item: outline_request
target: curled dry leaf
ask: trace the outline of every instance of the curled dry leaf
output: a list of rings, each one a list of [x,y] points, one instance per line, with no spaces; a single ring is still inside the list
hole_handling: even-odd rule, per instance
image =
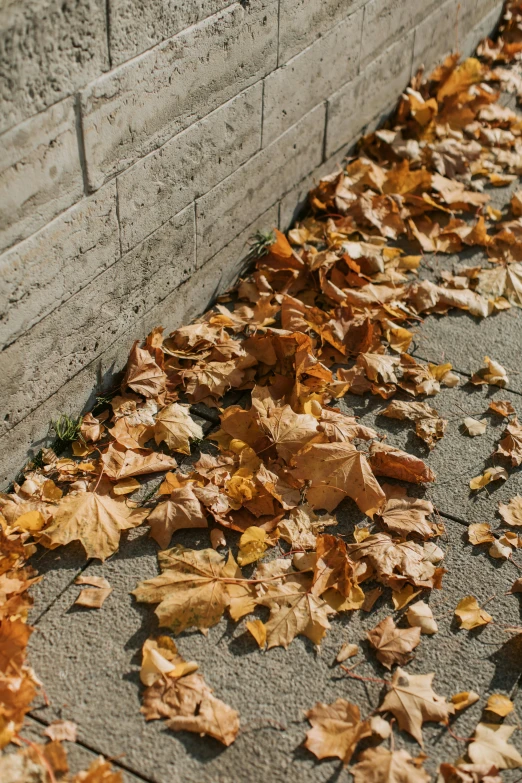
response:
[[[463,425],[467,434],[473,437],[481,435],[485,433],[487,426],[487,419],[478,420],[471,417],[466,417],[463,422]]]
[[[410,734],[422,745],[422,724],[426,721],[447,722],[449,715],[454,712],[454,707],[434,692],[431,686],[434,674],[410,675],[398,666],[394,673],[389,689],[378,712],[391,712],[396,718],[400,728]]]
[[[498,559],[508,559],[512,556],[512,551],[511,547],[507,544],[498,539],[495,539],[491,547],[489,548],[488,553],[491,557]]]
[[[431,777],[410,755],[405,749],[389,750],[383,747],[367,748],[360,754],[358,762],[351,769],[355,783],[429,783]]]
[[[375,475],[388,477],[406,481],[412,483],[422,483],[435,481],[436,477],[434,472],[420,459],[408,453],[387,444],[375,442],[371,444],[369,464]]]
[[[381,415],[391,418],[401,420],[408,419],[416,422],[416,433],[420,438],[426,442],[430,449],[434,448],[436,442],[442,438],[445,432],[448,422],[440,417],[437,411],[429,406],[425,403],[417,402],[403,402],[394,400],[388,406]]]
[[[370,723],[372,734],[377,736],[382,739],[386,739],[390,737],[392,729],[390,723],[379,716],[375,715],[370,719]]]
[[[498,467],[493,467],[485,470],[484,473],[470,480],[469,485],[472,490],[477,490],[487,486],[490,482],[501,480],[505,481],[509,478],[509,474],[504,468]]]
[[[413,657],[410,653],[416,648],[420,641],[421,631],[420,627],[403,628],[397,628],[393,619],[391,615],[383,620],[373,629],[366,634],[369,642],[376,651],[376,657],[386,668],[391,669],[392,665],[397,664],[404,665]]]
[[[351,643],[344,643],[336,657],[336,662],[341,663],[358,654],[359,650],[358,645]]]
[[[473,523],[468,526],[468,537],[470,544],[477,545],[485,543],[492,543],[495,539],[491,527],[489,523]]]
[[[515,414],[515,410],[513,406],[509,401],[501,400],[492,400],[489,405],[489,410],[502,416],[507,418],[511,415]]]
[[[468,755],[475,764],[495,765],[498,769],[511,769],[522,766],[522,757],[513,745],[508,741],[515,730],[515,726],[479,723],[476,728],[473,742],[468,747]]]
[[[519,466],[522,462],[522,427],[519,423],[516,417],[506,426],[505,437],[499,443],[495,454],[501,454],[502,456],[509,457],[513,466]]]
[[[107,449],[101,458],[104,466],[104,472],[110,479],[119,480],[140,475],[171,470],[177,466],[177,462],[173,457],[147,449],[128,449],[115,441]]]
[[[174,731],[182,730],[211,736],[227,746],[233,743],[239,730],[239,715],[236,711],[214,696],[212,690],[207,684],[201,674],[194,671],[194,664],[188,664],[179,656],[175,645],[169,637],[160,637],[156,642],[156,650],[162,659],[174,667],[169,670],[164,666],[159,670],[158,674],[144,692],[142,712],[146,720],[167,719],[167,726]],[[144,659],[150,655],[151,650],[145,647],[155,640],[147,640],[144,646]]]
[[[242,535],[239,542],[239,550],[237,558],[239,565],[243,567],[254,562],[262,558],[271,542],[270,537],[264,529],[252,526],[247,529]]]
[[[467,630],[471,630],[475,628],[480,627],[492,622],[493,618],[483,609],[479,605],[476,599],[472,596],[467,596],[460,600],[455,610],[455,615],[459,618],[460,624],[460,628]]]
[[[386,529],[405,538],[410,534],[415,534],[424,539],[437,535],[439,531],[427,518],[434,510],[432,503],[426,500],[407,497],[389,499],[378,517]]]
[[[488,698],[485,709],[496,714],[501,717],[505,717],[513,711],[514,705],[510,699],[504,695],[500,694],[491,694]]]
[[[260,648],[263,649],[266,644],[267,633],[265,624],[259,619],[254,620],[245,622],[246,627],[249,632],[255,640]]]
[[[344,766],[348,765],[360,740],[371,735],[370,721],[361,721],[360,711],[357,706],[339,697],[335,702],[329,705],[318,703],[305,714],[312,726],[306,736],[305,747],[313,753],[319,759],[333,757],[341,759]]]
[[[509,380],[505,368],[497,362],[485,355],[484,360],[485,366],[472,376],[471,383],[476,385],[485,384],[498,386],[503,388],[509,385]]]
[[[44,736],[46,736],[52,741],[61,742],[63,741],[76,742],[77,736],[77,724],[71,721],[55,720],[43,731]]]
[[[147,398],[156,398],[165,390],[166,376],[163,370],[157,363],[149,351],[139,347],[139,341],[136,341],[130,353],[125,376],[121,386],[123,392],[127,387]]]
[[[392,600],[395,610],[400,610],[410,603],[414,598],[420,594],[421,590],[415,590],[411,584],[407,584],[399,590],[394,590],[392,593]]]
[[[457,766],[448,763],[444,763],[439,766],[439,778],[436,783],[502,783],[502,779],[498,773],[497,767],[493,764],[488,763],[482,764],[476,764],[458,763]]]
[[[421,633],[431,635],[437,633],[438,627],[431,610],[430,606],[423,601],[419,601],[409,607],[406,616],[408,622],[411,626],[421,628]]]
[[[97,609],[101,608],[112,591],[112,587],[99,589],[97,588],[83,588],[80,593],[74,604],[88,608],[93,608]]]
[[[499,503],[499,513],[506,524],[513,526],[522,526],[522,496],[517,495],[511,499],[508,504]]]
[[[281,538],[291,544],[294,549],[314,549],[316,544],[316,538],[317,534],[323,531],[325,526],[337,525],[337,520],[330,515],[318,516],[307,503],[296,508],[291,509],[288,518],[283,520],[279,523],[278,530]]]
[[[452,696],[450,700],[454,706],[456,711],[459,712],[471,706],[478,701],[479,701],[480,697],[478,694],[473,691],[466,691],[464,692],[460,692]]]

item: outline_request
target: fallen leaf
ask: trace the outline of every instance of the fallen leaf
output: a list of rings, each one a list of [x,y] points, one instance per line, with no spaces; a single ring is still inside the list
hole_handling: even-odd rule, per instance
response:
[[[291,544],[294,549],[314,549],[316,545],[316,536],[323,531],[326,526],[337,525],[337,520],[329,515],[321,516],[316,515],[312,509],[308,504],[304,504],[296,508],[290,510],[289,517],[283,520],[279,523],[278,530],[281,538]]]
[[[410,606],[406,613],[406,617],[410,626],[421,628],[421,633],[431,635],[438,632],[438,627],[433,615],[431,608],[423,601],[419,601]]]
[[[121,531],[133,528],[141,524],[144,518],[144,511],[131,509],[122,501],[114,499],[107,495],[90,491],[69,494],[60,501],[53,521],[40,537],[39,541],[48,548],[53,549],[60,545],[65,545],[75,540],[79,540],[84,548],[88,558],[98,558],[103,561],[118,550]]]
[[[431,686],[434,674],[410,675],[398,666],[393,675],[392,681],[389,686],[390,689],[378,711],[382,712],[391,711],[396,718],[400,729],[408,732],[422,745],[422,724],[426,721],[447,722],[450,714],[454,713],[454,707],[434,692]]]
[[[249,527],[242,535],[239,542],[239,550],[237,559],[240,566],[244,567],[262,558],[271,542],[267,533],[264,529],[257,527]]]
[[[267,635],[266,626],[260,619],[256,619],[251,621],[247,621],[245,625],[250,634],[251,634],[261,649],[265,648]]]
[[[509,457],[513,466],[519,466],[522,462],[522,427],[519,423],[516,417],[506,426],[505,437],[499,442],[497,450],[493,453]]]
[[[392,601],[395,609],[399,610],[403,608],[422,592],[419,590],[415,590],[411,584],[406,584],[402,589],[392,591]]]
[[[516,727],[506,725],[479,723],[476,728],[473,742],[469,745],[467,751],[470,758],[475,764],[493,764],[499,769],[513,769],[522,765],[522,757],[509,741]]]
[[[276,408],[271,411],[269,416],[259,420],[259,427],[269,438],[276,447],[278,455],[287,462],[308,443],[317,436],[317,421],[313,415],[295,413],[288,404],[280,408]]]
[[[359,650],[358,645],[351,643],[344,643],[339,651],[335,659],[337,663],[342,663],[348,659],[358,654]]]
[[[76,742],[77,736],[77,726],[73,721],[54,720],[42,733],[52,741],[62,742],[63,741]]]
[[[166,376],[163,370],[158,365],[149,351],[139,347],[139,341],[135,341],[130,353],[125,376],[122,383],[122,392],[128,387],[147,398],[157,398],[165,390]]]
[[[379,515],[379,519],[387,530],[402,536],[406,538],[409,534],[415,534],[424,539],[430,538],[437,533],[436,529],[427,518],[434,510],[432,503],[426,500],[407,497],[389,499]]]
[[[358,743],[363,738],[371,735],[370,725],[368,721],[361,721],[359,708],[346,700],[339,698],[329,705],[319,702],[305,714],[312,726],[306,736],[305,747],[313,753],[319,759],[334,757],[341,759],[344,766],[347,766],[351,759]]]
[[[386,668],[391,669],[392,665],[397,664],[404,665],[414,657],[410,654],[420,642],[421,631],[419,627],[405,628],[397,628],[392,617],[390,616],[383,620],[373,629],[366,634],[369,642],[377,651],[376,657]]]
[[[355,783],[429,783],[431,777],[423,768],[419,766],[406,750],[389,750],[383,747],[367,748],[360,754],[358,763],[351,768]]]
[[[82,574],[75,579],[75,584],[80,585],[88,585],[103,589],[108,589],[111,587],[110,584],[106,578],[100,576],[96,576],[84,575]]]
[[[480,697],[478,694],[472,691],[466,691],[464,692],[460,692],[452,696],[450,700],[454,706],[456,711],[459,712],[471,706],[478,701],[479,701]]]
[[[473,523],[468,526],[468,538],[471,544],[476,545],[493,542],[495,538],[492,532],[491,527],[488,523]],[[522,518],[521,523],[522,525]]]
[[[105,601],[112,591],[112,587],[99,589],[97,588],[85,588],[81,590],[80,594],[74,603],[77,605],[89,608],[94,608],[98,609],[102,607]]]
[[[422,483],[435,481],[436,477],[433,471],[420,459],[408,453],[387,444],[374,442],[370,447],[370,455],[369,464],[375,475],[380,476],[384,476],[414,483]]]
[[[514,707],[513,702],[507,697],[501,694],[491,694],[488,698],[485,709],[496,714],[501,717],[505,717],[513,711]]]
[[[459,618],[460,624],[460,628],[467,630],[471,630],[475,628],[480,627],[492,622],[493,618],[483,609],[479,605],[476,599],[472,596],[467,596],[460,600],[455,611],[455,615]]]
[[[472,436],[472,437],[481,435],[485,433],[487,426],[487,420],[483,419],[479,421],[471,417],[466,417],[463,422],[463,424],[468,435]]]
[[[116,480],[157,472],[168,471],[177,466],[177,462],[173,457],[148,449],[128,449],[115,441],[107,449],[101,458],[104,466],[104,473],[110,478]]]
[[[505,523],[512,526],[522,526],[522,496],[517,495],[511,499],[508,504],[499,503],[499,507],[498,510]]]
[[[506,387],[509,383],[507,372],[504,367],[494,360],[490,359],[487,355],[484,358],[485,367],[480,370],[471,377],[471,383],[477,385],[484,384],[493,385],[501,387]]]
[[[512,554],[512,550],[510,546],[503,542],[498,539],[495,539],[491,547],[489,548],[488,553],[491,557],[498,559],[509,559]]]
[[[492,400],[489,405],[489,410],[490,410],[502,416],[507,418],[516,412],[513,406],[509,401],[501,400]]]
[[[199,500],[194,493],[193,487],[190,483],[178,488],[173,489],[168,500],[159,503],[148,516],[146,521],[150,526],[150,534],[162,549],[167,548],[173,535],[177,530],[184,529],[204,528],[208,527],[207,516]]]
[[[496,467],[486,469],[484,473],[470,480],[469,485],[472,490],[480,489],[486,486],[493,481],[502,480],[506,481],[509,477],[508,473],[504,468]]]
[[[171,450],[190,455],[190,439],[196,439],[201,440],[204,436],[203,430],[200,424],[194,421],[190,415],[188,407],[174,403],[165,407],[157,414],[154,432],[154,437],[157,445],[164,441]]]
[[[518,263],[510,263],[512,264],[498,265],[492,269],[484,269],[478,276],[478,280],[476,288],[478,292],[494,299],[501,297],[505,297],[509,303],[518,307],[522,307],[522,264]],[[494,385],[504,386],[507,385],[507,376],[506,383],[495,383]]]
[[[448,422],[440,417],[437,411],[425,403],[417,402],[405,402],[393,400],[388,406],[380,415],[395,419],[403,420],[407,419],[416,422],[416,432],[419,437],[427,443],[430,448],[433,448],[438,440],[443,437]]]
[[[118,481],[112,488],[113,494],[117,496],[131,494],[141,486],[139,482],[134,478],[129,478]]]
[[[372,734],[377,736],[382,739],[386,739],[390,737],[392,729],[390,723],[379,716],[375,715],[370,719],[370,723]]]

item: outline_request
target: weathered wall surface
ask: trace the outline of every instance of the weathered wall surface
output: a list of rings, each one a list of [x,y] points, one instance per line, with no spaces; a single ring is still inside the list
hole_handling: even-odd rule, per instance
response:
[[[0,371],[2,383],[0,426],[0,479],[4,484],[23,466],[30,449],[37,450],[45,443],[50,419],[61,412],[74,414],[122,368],[131,342],[159,323],[170,329],[201,313],[214,296],[234,281],[250,235],[258,228],[287,227],[313,181],[331,170],[361,132],[376,123],[393,104],[421,62],[428,68],[452,49],[470,53],[480,38],[493,30],[502,10],[499,0],[119,0],[6,0],[0,11]]]

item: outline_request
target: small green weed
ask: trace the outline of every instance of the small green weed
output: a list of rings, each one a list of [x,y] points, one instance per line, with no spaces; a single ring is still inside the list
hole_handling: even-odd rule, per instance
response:
[[[67,414],[61,414],[58,419],[52,422],[52,427],[57,437],[58,442],[64,445],[77,439],[79,435],[82,421],[82,416],[75,418],[72,417]]]
[[[250,258],[260,258],[268,253],[270,248],[276,241],[276,237],[273,231],[269,231],[265,232],[261,231],[257,231],[250,239],[250,250],[248,254]]]

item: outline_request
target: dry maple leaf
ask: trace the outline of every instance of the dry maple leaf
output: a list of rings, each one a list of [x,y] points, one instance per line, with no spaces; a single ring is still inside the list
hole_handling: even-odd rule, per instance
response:
[[[351,558],[355,560],[364,560],[374,568],[378,581],[395,589],[404,585],[405,582],[410,582],[414,585],[424,587],[432,587],[436,570],[433,564],[427,560],[425,551],[418,543],[411,541],[396,541],[389,535],[385,533],[378,533],[369,536],[360,543],[348,545],[347,549]]]
[[[490,410],[506,418],[515,413],[515,409],[512,404],[508,401],[502,400],[492,400],[489,405],[489,410]]]
[[[162,368],[158,365],[149,351],[139,347],[139,341],[136,341],[130,351],[126,372],[122,384],[122,393],[128,387],[147,398],[157,398],[165,390],[166,376]]]
[[[473,742],[469,745],[467,751],[470,758],[474,763],[494,765],[499,769],[511,769],[522,766],[522,757],[514,746],[509,743],[509,739],[515,730],[515,726],[479,723],[476,728]]]
[[[77,736],[77,724],[71,721],[55,720],[44,730],[43,734],[51,739],[51,740],[60,742],[65,741],[76,742]]]
[[[522,264],[518,263],[503,265],[498,265],[492,269],[486,269],[480,272],[476,289],[480,293],[484,294],[489,297],[496,299],[503,296],[512,304],[518,307],[522,307]]]
[[[316,547],[316,553],[317,557],[314,569],[313,585],[312,590],[317,595],[322,595],[326,590],[335,589],[344,597],[349,597],[353,589],[355,580],[353,563],[348,556],[346,544],[341,538],[327,534],[317,536]]]
[[[203,431],[201,425],[195,422],[190,415],[188,408],[177,403],[173,403],[160,411],[157,416],[154,433],[154,437],[157,445],[163,440],[171,450],[190,455],[190,438],[203,439]]]
[[[313,415],[295,413],[288,404],[283,407],[271,410],[269,417],[259,419],[259,427],[270,439],[276,447],[278,455],[287,462],[317,435],[317,421]]]
[[[484,357],[484,362],[486,366],[481,369],[471,377],[471,383],[478,385],[485,384],[498,386],[503,388],[508,386],[509,382],[505,368],[496,361],[491,359],[487,356]]]
[[[472,490],[476,490],[480,489],[494,481],[501,480],[506,480],[510,477],[508,473],[504,468],[498,467],[494,467],[485,469],[484,473],[470,480],[469,485]]]
[[[435,481],[436,477],[434,472],[419,458],[392,446],[382,443],[373,442],[370,447],[370,453],[369,464],[375,475],[399,479],[412,483],[422,483]]]
[[[434,447],[437,441],[442,438],[445,432],[448,422],[440,417],[437,411],[429,406],[425,403],[417,402],[403,402],[394,400],[388,406],[380,415],[395,419],[404,420],[411,420],[416,422],[416,434],[427,443],[430,449]]]
[[[211,736],[227,746],[233,743],[239,730],[239,715],[236,711],[214,696],[212,690],[207,684],[201,674],[195,672],[196,664],[185,662],[177,652],[176,646],[169,637],[160,637],[156,640],[146,640],[142,654],[150,676],[145,679],[151,683],[144,692],[142,712],[147,720],[166,718],[168,727],[175,731],[183,730]],[[153,675],[155,667],[157,674]]]
[[[374,628],[366,634],[369,642],[376,651],[376,657],[386,668],[391,669],[392,665],[396,664],[405,665],[413,656],[409,654],[420,643],[421,629],[417,627],[403,628],[397,628],[392,617],[388,616]]]
[[[506,524],[513,526],[522,526],[522,496],[517,495],[511,499],[508,504],[499,503],[498,511]]]
[[[371,517],[384,503],[386,497],[374,476],[364,455],[348,442],[342,443],[311,444],[294,457],[295,468],[291,472],[295,478],[310,482],[306,498],[312,509],[323,508],[331,512],[346,497],[352,498],[364,513]]]
[[[421,499],[406,497],[388,499],[383,509],[379,514],[379,519],[386,529],[405,538],[410,534],[415,534],[424,539],[430,538],[438,534],[439,530],[426,518],[435,511],[432,502]]]
[[[419,766],[406,750],[389,750],[383,747],[367,748],[360,754],[358,762],[350,769],[356,783],[429,783],[431,777],[423,768]]]
[[[358,424],[354,417],[347,416],[336,409],[328,408],[323,408],[318,423],[318,427],[319,431],[324,433],[329,442],[339,442],[350,441],[356,438],[366,440],[370,440],[377,437],[377,433],[371,428]]]
[[[363,738],[371,735],[371,729],[368,721],[361,721],[360,711],[358,707],[343,699],[339,698],[330,705],[319,703],[307,712],[306,716],[313,727],[307,732],[305,747],[313,753],[319,759],[334,757],[341,759],[346,767],[351,759],[358,743]]]
[[[505,437],[499,442],[497,450],[493,453],[509,457],[513,466],[519,466],[522,462],[522,427],[519,423],[516,417],[506,426]]]
[[[231,613],[236,609],[235,619],[252,611],[255,605],[250,586],[242,578],[241,572],[230,553],[226,564],[224,557],[212,549],[192,550],[178,546],[160,553],[159,558],[163,573],[151,579],[141,582],[132,593],[138,601],[159,604],[155,611],[161,627],[169,627],[176,635],[190,626],[205,630],[217,624],[228,606]]]
[[[474,523],[468,526],[468,538],[471,544],[476,545],[487,543],[492,543],[495,539],[490,526],[488,523]]]
[[[395,671],[387,693],[381,706],[379,712],[391,711],[397,719],[400,729],[408,732],[422,745],[422,724],[426,721],[447,722],[450,714],[454,713],[454,707],[434,692],[431,686],[434,674],[410,675],[399,667]]]
[[[53,522],[45,530],[38,540],[50,550],[78,539],[84,548],[88,558],[98,558],[103,561],[118,550],[121,531],[133,528],[142,523],[146,512],[129,508],[124,500],[114,499],[107,494],[99,494],[93,491],[68,494],[60,501]]]
[[[111,444],[101,458],[104,466],[104,473],[111,479],[118,480],[151,473],[171,470],[177,466],[177,462],[173,457],[147,449],[128,449],[116,442]]]
[[[497,774],[498,770],[496,766],[488,763],[484,764],[474,764],[458,763],[457,766],[447,763],[442,763],[439,767],[439,771],[440,783],[502,783],[502,778]]]
[[[290,510],[289,517],[283,520],[279,523],[278,530],[281,538],[291,544],[294,549],[315,549],[317,535],[324,530],[325,526],[337,525],[337,520],[329,515],[321,516],[316,515],[312,509],[307,503],[296,508]]]
[[[476,599],[472,596],[467,596],[460,600],[455,610],[455,614],[459,619],[461,629],[470,630],[485,625],[494,620],[485,610],[480,607]]]
[[[195,528],[204,528],[208,527],[207,517],[198,498],[194,493],[193,484],[187,484],[181,487],[173,489],[168,500],[159,503],[148,516],[146,520],[151,529],[150,534],[163,550],[168,546],[174,532],[180,529]]]
[[[438,632],[438,627],[433,615],[431,608],[422,600],[410,605],[406,613],[406,617],[410,626],[420,628],[421,633],[431,635]]]

